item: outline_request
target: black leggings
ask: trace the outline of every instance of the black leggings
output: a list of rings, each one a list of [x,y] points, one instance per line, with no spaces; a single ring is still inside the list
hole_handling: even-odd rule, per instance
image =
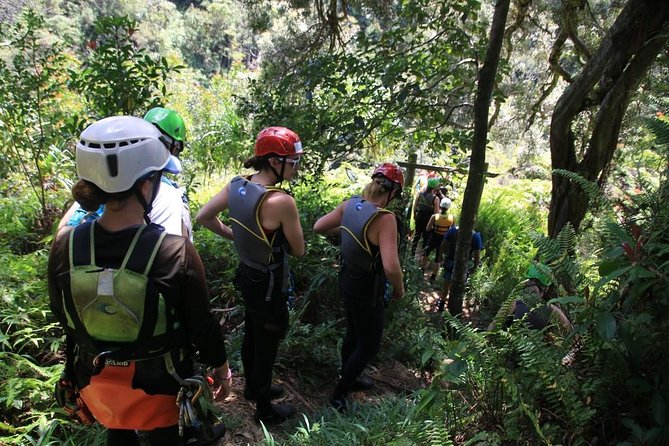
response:
[[[435,252],[434,261],[438,261],[439,253],[439,249],[441,245],[444,236],[436,233],[437,232],[432,231],[429,237],[427,246],[424,251],[424,255],[427,260],[430,254],[433,250]]]
[[[428,223],[431,215],[429,215],[426,217],[419,214],[415,218],[414,223],[415,221],[414,233],[412,243],[412,254],[415,254],[418,244],[421,239],[423,240],[423,248],[425,248],[427,244],[429,237],[430,233],[426,229]]]
[[[151,431],[143,431],[139,433],[133,430],[111,429],[107,430],[107,446],[142,446],[146,445],[159,446],[179,446],[183,445],[182,440],[179,436],[178,425],[155,429]],[[140,436],[143,438],[140,443]]]
[[[286,298],[282,293],[281,269],[275,271],[275,281],[271,301],[266,303],[266,296],[269,283],[269,275],[250,268],[242,264],[238,269],[235,284],[245,300],[245,327],[241,353],[246,385],[256,397],[256,407],[260,410],[267,409],[270,405],[270,392],[272,376],[272,371],[281,339],[285,336],[289,320]]]
[[[383,331],[384,315],[384,308],[379,300],[376,305],[356,306],[351,305],[346,310],[347,327],[341,350],[342,368],[342,376],[337,391],[345,395],[350,389],[352,384],[379,351]]]

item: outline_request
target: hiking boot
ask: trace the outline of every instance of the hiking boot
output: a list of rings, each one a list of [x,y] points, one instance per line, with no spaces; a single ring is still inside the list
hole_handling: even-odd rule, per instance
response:
[[[288,418],[292,416],[296,413],[295,407],[290,404],[284,403],[286,404],[271,404],[267,409],[257,409],[254,417],[257,422],[262,422],[267,425],[270,424],[276,424],[284,422]]]
[[[364,391],[369,390],[373,387],[374,383],[373,379],[367,375],[359,375],[356,379],[351,386],[351,391]]]
[[[281,385],[277,384],[271,384],[270,391],[270,399],[272,400],[280,397],[284,394],[284,389]],[[253,390],[252,391],[249,387],[245,387],[243,395],[246,400],[253,401],[256,399],[256,396]]]
[[[207,429],[203,429],[202,427],[192,427],[185,428],[183,442],[184,446],[201,446],[216,445],[226,432],[226,428],[223,422],[215,425],[211,426]]]
[[[329,401],[333,408],[339,412],[340,414],[344,414],[347,412],[348,408],[348,402],[345,396],[333,396]]]

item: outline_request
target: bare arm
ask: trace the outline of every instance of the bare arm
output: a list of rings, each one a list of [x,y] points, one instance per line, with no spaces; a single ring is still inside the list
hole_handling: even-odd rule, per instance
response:
[[[429,233],[433,229],[435,220],[435,215],[433,214],[430,218],[426,227],[426,229]]]
[[[557,306],[553,304],[550,304],[549,307],[553,313],[557,318],[561,326],[568,332],[573,329],[573,325],[563,311]]]
[[[285,237],[290,247],[290,254],[297,257],[303,256],[305,251],[305,244],[303,232],[299,218],[299,215],[295,201],[290,195],[281,195],[281,226]]]
[[[393,287],[393,298],[401,298],[404,294],[403,276],[398,256],[397,237],[397,224],[394,215],[385,213],[387,214],[380,214],[377,219],[373,224],[378,227],[378,238],[380,253],[386,277]]]
[[[440,206],[439,208],[440,201],[439,194],[438,196],[435,192],[435,196],[433,200],[433,212],[434,214],[438,214],[440,211]]]
[[[343,214],[343,210],[345,206],[346,202],[343,202],[332,211],[318,219],[314,225],[313,229],[315,233],[322,234],[330,234],[337,233],[341,224]]]
[[[226,185],[222,190],[208,201],[198,212],[196,216],[196,221],[211,231],[221,236],[231,240],[233,239],[233,232],[230,227],[222,223],[218,216],[222,211],[228,208],[228,197],[229,185]]]

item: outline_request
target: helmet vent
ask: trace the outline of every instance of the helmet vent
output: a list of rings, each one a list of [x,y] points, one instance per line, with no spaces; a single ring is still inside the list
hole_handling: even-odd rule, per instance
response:
[[[116,143],[106,143],[102,145],[104,146],[104,148],[108,149],[112,149],[116,147]]]
[[[128,142],[126,141],[122,141],[118,143],[119,147],[123,147],[128,145]]]
[[[106,158],[107,163],[109,172],[111,177],[115,177],[118,176],[118,160],[117,155],[113,154],[114,155],[108,155]]]
[[[89,142],[88,147],[92,148],[96,148],[97,149],[101,148],[100,144],[96,143],[90,143]]]

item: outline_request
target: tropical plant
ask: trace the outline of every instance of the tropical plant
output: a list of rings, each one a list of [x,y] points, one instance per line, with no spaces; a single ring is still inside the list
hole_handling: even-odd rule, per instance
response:
[[[44,235],[49,232],[58,211],[50,201],[48,190],[56,188],[62,173],[72,164],[64,149],[70,136],[79,126],[77,115],[67,116],[66,74],[69,61],[60,45],[49,41],[44,18],[33,10],[27,9],[13,26],[4,27],[9,45],[11,62],[0,61],[0,140],[6,149],[1,156],[0,178],[7,179],[13,171],[19,171],[24,182],[28,185],[39,202],[40,214],[32,229]]]
[[[146,49],[137,47],[132,38],[137,30],[137,22],[125,16],[99,17],[95,23],[95,38],[86,44],[90,51],[85,60],[82,69],[70,71],[70,86],[85,98],[89,108],[91,116],[95,119],[116,115],[142,115],[150,108],[164,103],[167,96],[165,84],[170,72],[180,70],[181,66],[170,65],[164,57],[152,58]]]

